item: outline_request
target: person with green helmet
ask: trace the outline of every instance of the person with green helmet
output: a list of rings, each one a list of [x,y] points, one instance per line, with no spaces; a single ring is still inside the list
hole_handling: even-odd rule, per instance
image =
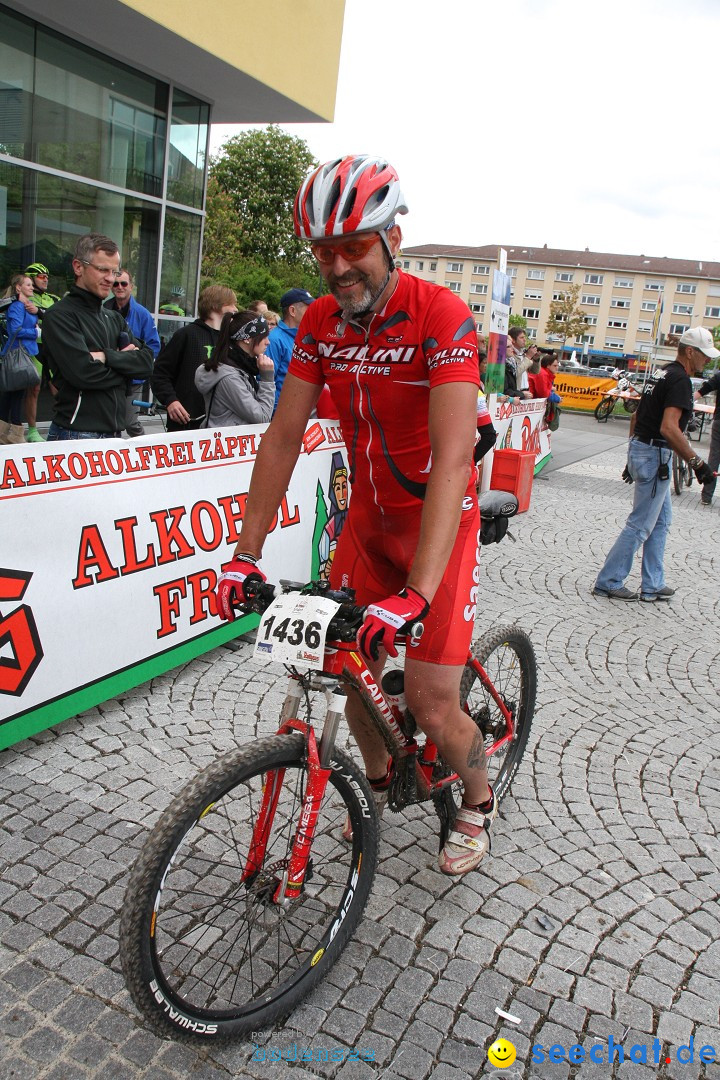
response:
[[[180,302],[185,295],[185,289],[180,285],[174,286],[170,289],[170,299],[161,304],[158,309],[159,314],[165,314],[182,316],[186,316],[186,311]]]
[[[33,285],[32,301],[38,309],[38,338],[39,352],[33,360],[42,379],[43,370],[42,330],[42,319],[44,312],[61,298],[48,291],[49,273],[48,267],[39,262],[33,262],[25,270],[25,274],[31,278]],[[37,407],[40,388],[40,382],[26,391],[25,404],[25,416],[28,426],[27,442],[40,442],[45,441],[37,429]]]

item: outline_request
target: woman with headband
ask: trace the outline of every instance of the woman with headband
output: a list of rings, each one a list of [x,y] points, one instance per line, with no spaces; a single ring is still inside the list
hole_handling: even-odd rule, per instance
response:
[[[265,317],[244,309],[234,314],[225,314],[222,320],[219,339],[209,358],[195,372],[195,385],[204,398],[206,417],[204,427],[220,427],[269,422],[273,413],[275,393],[274,363],[265,353],[268,342],[269,327]]]

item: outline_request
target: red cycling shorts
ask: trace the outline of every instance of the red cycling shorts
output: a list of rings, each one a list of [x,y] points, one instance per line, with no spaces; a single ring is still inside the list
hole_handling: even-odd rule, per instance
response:
[[[357,498],[351,506],[335,552],[330,577],[332,588],[351,587],[356,591],[357,603],[363,605],[380,601],[400,591],[406,584],[418,543],[421,514],[394,517],[386,515],[365,516]],[[463,665],[466,661],[473,631],[478,595],[480,542],[479,537],[480,521],[476,498],[466,495],[456,540],[443,577],[424,622],[424,634],[417,645],[408,645],[407,655],[422,661],[446,665]]]

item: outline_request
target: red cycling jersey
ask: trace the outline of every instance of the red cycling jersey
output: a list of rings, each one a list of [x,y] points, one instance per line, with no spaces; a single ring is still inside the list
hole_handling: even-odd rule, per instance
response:
[[[476,325],[467,305],[447,289],[398,271],[398,285],[382,311],[374,315],[368,329],[345,320],[332,295],[319,298],[307,309],[296,336],[289,372],[301,379],[320,385],[327,383],[337,409],[349,457],[350,479],[356,501],[371,502],[385,513],[421,509],[432,459],[427,421],[431,388],[457,380],[479,386]],[[468,493],[474,493],[475,472],[468,457]]]

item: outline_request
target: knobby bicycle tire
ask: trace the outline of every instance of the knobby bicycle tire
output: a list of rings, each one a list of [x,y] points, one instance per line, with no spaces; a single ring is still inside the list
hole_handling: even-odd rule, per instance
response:
[[[690,487],[693,479],[693,473],[688,463],[675,452],[673,452],[672,461],[672,471],[674,491],[676,495],[681,495],[684,486]]]
[[[677,496],[681,493],[682,485],[679,466],[679,459],[677,453],[673,452],[672,459],[672,474],[674,491]]]
[[[596,407],[594,411],[595,418],[599,423],[606,422],[613,411],[616,403],[615,399],[603,399]]]
[[[334,749],[330,776],[320,808],[308,872],[300,895],[284,907],[271,902],[274,891],[283,879],[308,779],[302,734],[268,737],[223,757],[199,774],[170,804],[151,831],[129,879],[120,922],[120,953],[125,980],[135,1003],[156,1033],[178,1040],[219,1043],[265,1028],[288,1015],[325,975],[340,956],[365,907],[376,870],[379,820],[372,795],[361,771],[344,752]],[[241,880],[265,782],[269,775],[282,779],[276,811],[261,868],[245,882]],[[352,824],[353,843],[343,841],[341,831],[348,813]]]
[[[504,702],[514,712],[515,726],[514,739],[488,758],[488,778],[499,802],[508,791],[526,748],[535,707],[537,679],[537,668],[534,650],[528,634],[516,627],[505,627],[489,631],[474,644],[472,652],[484,669]],[[460,690],[462,707],[467,710],[483,733],[486,749],[506,732],[506,722],[496,702],[482,684],[474,669],[468,664],[463,673]]]

